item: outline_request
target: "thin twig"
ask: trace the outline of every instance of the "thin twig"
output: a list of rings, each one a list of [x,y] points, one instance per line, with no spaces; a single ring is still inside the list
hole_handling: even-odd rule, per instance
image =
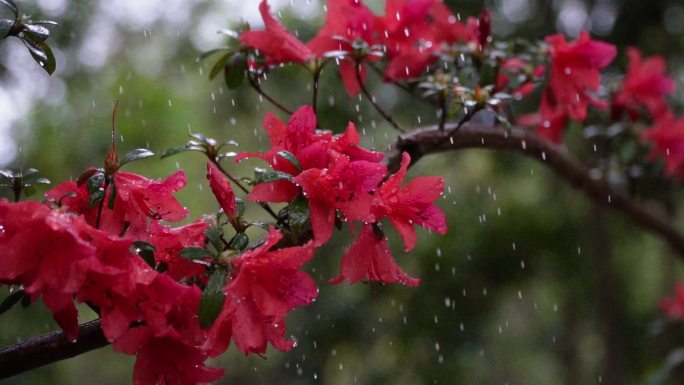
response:
[[[314,113],[317,113],[317,103],[319,87],[319,80],[321,72],[321,68],[317,68],[313,73],[313,89],[312,102],[312,106]]]
[[[284,112],[291,115],[293,112],[285,107],[264,91],[259,84],[257,79],[248,72],[247,77],[250,84],[258,93],[270,102],[275,106]]]
[[[369,92],[365,86],[362,80],[362,61],[357,61],[355,65],[355,69],[356,79],[362,92],[370,102],[371,104],[381,116],[397,130],[400,132],[405,132],[381,107],[377,104],[373,96]]]

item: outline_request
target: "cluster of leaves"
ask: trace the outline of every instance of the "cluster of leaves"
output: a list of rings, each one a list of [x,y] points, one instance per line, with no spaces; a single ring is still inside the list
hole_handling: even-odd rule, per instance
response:
[[[56,68],[56,63],[54,55],[51,49],[46,43],[46,41],[50,35],[50,31],[44,26],[49,25],[56,25],[56,22],[48,20],[40,20],[34,21],[28,16],[21,14],[14,0],[0,0],[0,12],[4,8],[10,12],[13,18],[0,18],[0,40],[13,36],[19,38],[25,46],[33,58],[48,74],[52,74]]]

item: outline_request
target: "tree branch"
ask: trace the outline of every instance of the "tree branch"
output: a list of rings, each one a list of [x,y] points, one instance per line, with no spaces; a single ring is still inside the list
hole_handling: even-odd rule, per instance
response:
[[[625,192],[601,180],[593,179],[587,167],[561,147],[537,136],[534,132],[515,127],[508,133],[503,128],[493,127],[468,121],[459,130],[458,134],[450,138],[446,137],[456,125],[447,126],[447,130],[439,130],[437,126],[418,128],[401,135],[393,147],[386,155],[385,161],[391,171],[398,169],[403,151],[409,152],[413,163],[428,154],[471,148],[480,148],[515,151],[538,160],[550,168],[574,187],[585,192],[588,196],[601,205],[622,212],[638,226],[666,240],[679,257],[684,259],[684,236],[654,207],[647,207],[636,201]]]
[[[385,161],[391,171],[396,171],[399,167],[402,152],[407,151],[411,156],[413,164],[425,155],[470,148],[479,148],[514,151],[541,161],[574,187],[583,191],[598,204],[622,212],[638,226],[666,240],[679,257],[684,258],[684,237],[665,217],[635,201],[625,192],[601,180],[592,178],[588,168],[561,147],[539,137],[530,131],[514,127],[509,133],[502,129],[472,122],[459,123],[448,125],[441,131],[438,126],[418,128],[401,135],[395,144],[386,154]],[[78,355],[105,346],[109,343],[104,336],[100,327],[100,320],[81,324],[77,342],[69,342],[63,332],[55,332],[0,350],[0,380],[32,369]],[[458,134],[449,137],[459,124]]]
[[[109,344],[104,335],[100,326],[100,319],[82,324],[76,341],[70,342],[63,331],[54,332],[31,339],[25,342],[16,344],[0,350],[0,380],[52,363],[79,355],[105,346]]]

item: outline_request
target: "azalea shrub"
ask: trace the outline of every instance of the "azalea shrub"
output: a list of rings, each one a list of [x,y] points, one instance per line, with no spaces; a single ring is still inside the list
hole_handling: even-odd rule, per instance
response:
[[[227,45],[203,54],[203,60],[213,60],[210,77],[221,77],[229,89],[250,86],[275,107],[264,115],[262,127],[270,142],[269,147],[236,153],[226,150],[231,138],[216,139],[194,132],[188,142],[165,151],[162,158],[190,150],[206,157],[206,180],[220,211],[199,216],[185,224],[190,213],[174,195],[187,184],[183,169],[159,180],[124,171],[126,165],[155,155],[144,147],[122,155],[117,153],[113,122],[111,148],[100,167],[88,167],[75,180],[56,183],[38,200],[22,199],[38,186],[51,183],[34,169],[1,171],[2,186],[12,193],[13,200],[0,200],[0,282],[13,290],[1,307],[4,312],[16,303],[42,300],[70,341],[79,344],[78,303],[88,306],[98,314],[100,331],[117,352],[136,356],[133,383],[143,385],[208,383],[220,379],[224,369],[205,366],[205,360],[222,355],[231,344],[245,354],[265,355],[268,345],[286,352],[297,345],[288,335],[286,319],[290,312],[317,299],[319,285],[366,282],[419,286],[420,278],[407,273],[395,259],[387,234],[395,231],[407,253],[419,242],[416,227],[447,235],[446,216],[437,203],[445,188],[441,176],[423,176],[407,179],[407,169],[426,152],[456,143],[470,126],[481,125],[504,138],[525,135],[561,155],[568,151],[563,145],[566,132],[584,126],[584,138],[604,140],[611,151],[632,147],[615,161],[619,168],[604,171],[620,182],[607,185],[636,200],[653,198],[653,192],[638,188],[654,180],[680,180],[684,175],[684,120],[671,109],[667,99],[676,87],[661,56],[644,57],[636,47],[627,49],[627,65],[623,76],[601,75],[609,68],[616,72],[617,47],[582,32],[572,40],[559,33],[529,42],[498,39],[492,32],[492,17],[488,10],[462,20],[440,0],[387,0],[383,15],[374,14],[361,0],[327,0],[325,23],[310,41],[302,42],[271,13],[267,0],[258,3],[264,29],[242,26],[238,31],[225,31]],[[317,114],[319,79],[323,70],[336,71],[348,96],[368,103],[400,136],[394,154],[363,147],[355,122],[337,121],[334,127],[320,127]],[[437,121],[431,141],[420,142],[424,152],[400,144],[417,131],[394,120],[365,85],[371,73],[434,106]],[[55,61],[46,42],[49,33],[43,24],[22,20],[13,0],[0,1],[16,18],[0,21],[0,38],[19,37],[37,61],[50,74]],[[312,76],[311,104],[294,107],[269,95],[260,85],[268,75],[294,64]],[[352,239],[340,254],[339,274],[317,283],[304,268],[338,229]],[[679,286],[676,297],[662,301],[662,309],[673,319],[684,319],[684,296]],[[523,100],[538,101],[537,113],[518,113],[515,106]],[[260,164],[250,176],[235,175],[234,163]],[[255,219],[244,215],[246,204],[257,206],[263,215]],[[666,229],[664,237],[674,243],[678,237]]]

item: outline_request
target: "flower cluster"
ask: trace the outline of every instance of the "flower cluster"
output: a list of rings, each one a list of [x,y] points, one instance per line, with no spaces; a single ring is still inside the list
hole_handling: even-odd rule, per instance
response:
[[[0,201],[0,266],[0,282],[22,289],[32,301],[42,298],[70,339],[76,339],[79,330],[75,302],[86,303],[99,314],[104,334],[117,351],[137,356],[133,378],[136,384],[196,384],[217,380],[224,371],[204,366],[205,359],[223,354],[232,340],[242,353],[264,354],[268,343],[280,350],[290,350],[295,343],[286,337],[285,317],[292,309],[311,303],[319,293],[313,279],[300,268],[314,257],[315,248],[327,242],[337,221],[363,221],[358,238],[343,257],[341,274],[332,281],[373,281],[416,285],[418,280],[407,276],[394,261],[379,221],[387,217],[403,237],[407,251],[415,246],[415,224],[443,234],[446,230],[444,215],[433,203],[444,189],[441,177],[422,177],[402,186],[410,159],[405,153],[400,171],[386,179],[387,169],[381,162],[383,154],[359,147],[359,136],[352,122],[341,136],[318,130],[316,116],[308,105],[294,113],[287,125],[268,113],[263,122],[273,146],[265,153],[241,153],[236,160],[257,157],[271,164],[275,177],[271,181],[255,180],[248,198],[262,202],[288,202],[291,217],[297,202],[306,202],[302,214],[307,218],[298,222],[300,237],[294,246],[282,246],[283,232],[296,236],[294,218],[270,226],[265,240],[248,248],[244,230],[250,225],[242,218],[233,189],[222,166],[215,159],[207,164],[207,180],[226,220],[204,219],[173,228],[166,223],[184,220],[189,214],[173,195],[187,184],[182,170],[163,180],[153,180],[121,170],[115,153],[108,155],[105,169],[87,169],[77,181],[63,182],[45,193],[46,203]],[[223,226],[230,224],[237,234],[225,241]]]
[[[413,249],[416,239],[414,224],[441,234],[446,233],[446,224],[444,215],[433,203],[443,191],[443,179],[438,177],[419,177],[405,186],[401,186],[410,162],[409,154],[404,154],[400,170],[386,179],[387,169],[381,162],[383,155],[358,146],[360,136],[351,122],[341,136],[318,132],[315,114],[309,105],[296,110],[286,125],[270,113],[263,121],[272,146],[266,153],[243,153],[238,155],[237,161],[255,157],[264,160],[276,171],[280,172],[278,180],[257,184],[249,195],[250,199],[263,202],[292,202],[302,195],[308,202],[314,246],[320,246],[329,240],[337,221],[349,222],[354,230],[353,222],[362,222],[362,229],[356,241],[343,257],[341,274],[332,281],[339,282],[345,279],[352,283],[362,280],[378,281],[386,283],[398,282],[415,286],[419,281],[409,277],[396,265],[390,253],[387,240],[381,229],[380,222],[385,217],[393,224],[403,239],[406,251]]]
[[[487,11],[479,19],[471,18],[465,24],[460,22],[440,0],[387,0],[384,16],[376,16],[361,0],[328,0],[326,23],[306,45],[289,32],[270,14],[267,0],[262,0],[259,7],[266,29],[244,32],[239,39],[246,46],[257,50],[264,58],[264,64],[299,63],[314,69],[322,61],[334,57],[339,61],[339,72],[347,92],[352,96],[360,92],[360,83],[366,76],[365,60],[374,61],[386,56],[387,64],[384,74],[387,80],[400,80],[420,77],[432,63],[438,59],[445,46],[457,43],[472,45],[474,50],[481,50],[491,36],[490,17]]]

